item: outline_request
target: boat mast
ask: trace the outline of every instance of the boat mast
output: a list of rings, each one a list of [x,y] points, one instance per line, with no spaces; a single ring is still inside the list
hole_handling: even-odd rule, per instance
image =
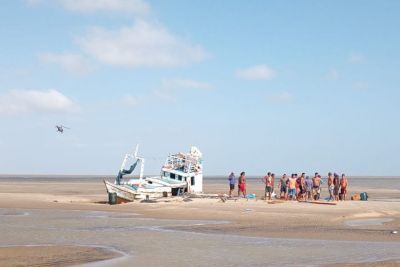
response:
[[[144,175],[144,169],[145,159],[143,158],[137,158],[140,159],[141,164],[139,178],[140,179],[140,183],[141,183]]]
[[[144,173],[144,169],[145,159],[137,156],[139,147],[139,143],[138,145],[137,143],[135,151],[134,156],[136,159],[140,160],[140,165],[141,163],[140,167],[139,180],[139,187],[142,184],[143,180]]]
[[[131,155],[130,154],[126,154],[123,161],[121,166],[120,171],[123,171],[125,167],[126,163],[130,156],[131,158]]]

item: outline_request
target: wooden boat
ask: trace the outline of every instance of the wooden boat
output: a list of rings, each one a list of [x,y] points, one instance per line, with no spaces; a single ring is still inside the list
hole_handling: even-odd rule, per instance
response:
[[[143,178],[145,159],[137,156],[138,145],[134,154],[126,154],[120,169],[114,183],[104,180],[107,192],[116,194],[118,202],[134,201],[135,199],[152,198],[165,197],[182,194],[186,192],[194,193],[202,191],[202,174],[201,153],[196,147],[192,147],[190,153],[180,153],[168,156],[165,164],[161,169],[161,176]],[[126,180],[124,176],[131,174],[135,169],[138,164],[140,164],[140,169],[139,178]],[[127,169],[125,169],[127,162],[132,159],[136,161]]]
[[[134,201],[135,199],[139,199],[146,198],[146,196],[154,198],[155,197],[166,197],[171,195],[171,188],[164,186],[156,186],[152,187],[149,185],[136,186],[127,184],[123,184],[117,185],[108,181],[104,180],[105,185],[108,193],[117,193],[117,199],[118,203]]]

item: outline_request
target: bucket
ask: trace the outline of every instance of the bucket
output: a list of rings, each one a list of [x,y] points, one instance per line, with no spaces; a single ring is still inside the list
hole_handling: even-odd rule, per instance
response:
[[[108,192],[108,201],[110,205],[118,204],[117,203],[117,194],[115,193]]]
[[[368,199],[368,194],[366,192],[362,192],[361,194],[360,192],[360,200],[365,201],[369,200]]]

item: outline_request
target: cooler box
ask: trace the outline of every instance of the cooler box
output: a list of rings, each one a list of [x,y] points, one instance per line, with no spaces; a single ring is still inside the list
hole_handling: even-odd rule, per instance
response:
[[[360,200],[365,201],[369,200],[368,199],[368,194],[366,192],[362,192],[361,194],[360,192]]]

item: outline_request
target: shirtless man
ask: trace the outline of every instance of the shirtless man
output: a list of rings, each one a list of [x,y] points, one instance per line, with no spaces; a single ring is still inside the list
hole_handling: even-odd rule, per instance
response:
[[[312,200],[312,195],[313,183],[312,179],[308,176],[307,175],[305,180],[306,196],[306,200],[308,201]]]
[[[306,192],[305,183],[305,173],[302,173],[300,177],[298,179],[297,177],[298,188],[298,192],[297,199],[299,200],[303,200]]]
[[[335,201],[339,201],[339,197],[340,183],[339,175],[335,173],[334,176],[333,182],[334,188],[334,192],[333,192],[335,200]]]
[[[265,185],[265,199],[267,199],[267,195],[268,195],[268,199],[271,200],[274,184],[274,174],[271,174],[269,171],[267,175],[263,179],[263,181]]]
[[[319,200],[320,194],[321,177],[320,176],[318,173],[315,173],[315,175],[312,180],[313,182],[313,196],[314,200]]]
[[[333,176],[331,172],[329,172],[328,175],[328,190],[330,195],[329,197],[329,201],[330,201],[334,200],[333,191],[334,191]]]
[[[265,187],[264,195],[264,199],[266,199],[267,192],[266,185],[267,184],[267,180],[270,179],[271,175],[271,172],[268,172],[267,175],[262,178],[262,182],[264,183]]]
[[[281,178],[279,184],[280,194],[280,198],[282,199],[283,197],[286,201],[287,200],[288,186],[287,188],[288,183],[287,181],[288,179],[286,174],[284,174]]]
[[[348,182],[347,178],[346,178],[345,174],[342,174],[342,176],[340,180],[341,192],[342,196],[342,200],[345,201],[346,197]]]

